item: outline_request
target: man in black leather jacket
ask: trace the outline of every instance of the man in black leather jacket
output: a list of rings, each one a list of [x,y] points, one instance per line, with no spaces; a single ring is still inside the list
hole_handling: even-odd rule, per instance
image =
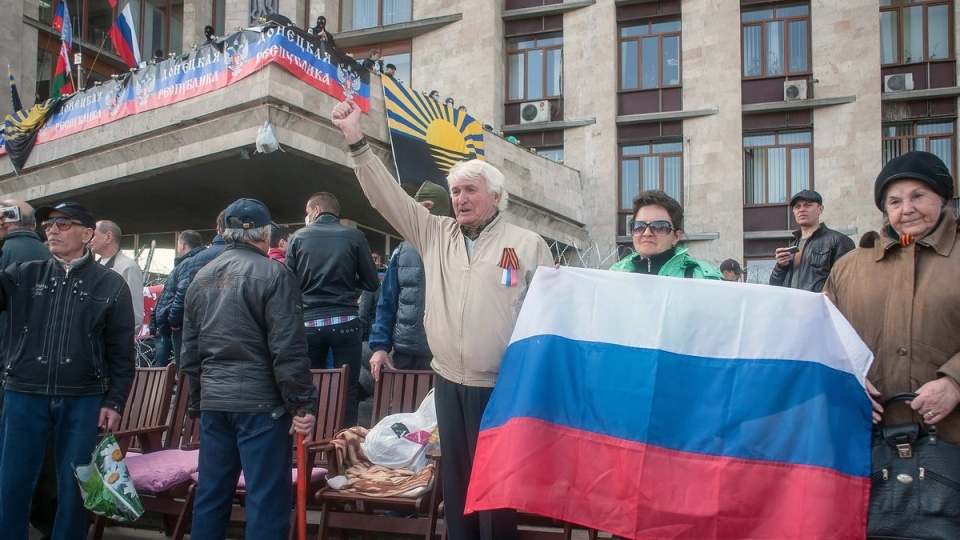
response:
[[[839,258],[855,248],[854,241],[842,233],[830,229],[819,220],[824,208],[821,194],[812,190],[802,190],[792,197],[790,206],[800,229],[792,233],[795,239],[788,248],[776,248],[776,265],[770,277],[770,285],[789,287],[816,292],[822,291],[833,266]]]
[[[53,259],[16,263],[0,272],[0,307],[8,313],[6,349],[3,378],[5,388],[4,407],[0,423],[0,530],[5,538],[27,538],[32,486],[36,480],[48,439],[53,433],[59,498],[52,536],[59,539],[86,539],[87,517],[72,468],[88,462],[96,443],[98,428],[116,430],[135,372],[134,327],[131,294],[122,276],[98,264],[85,246],[92,239],[96,222],[91,213],[78,204],[67,202],[54,207],[39,207],[35,216],[42,222]]]
[[[196,274],[187,291],[181,370],[189,377],[190,413],[200,413],[201,437],[198,472],[203,480],[197,487],[191,535],[192,539],[225,539],[231,502],[242,469],[246,484],[247,538],[287,540],[289,534],[291,499],[291,434],[311,435],[318,404],[318,389],[312,384],[304,328],[298,323],[302,318],[299,289],[295,276],[283,265],[267,257],[271,221],[269,211],[259,200],[241,199],[227,207],[223,236],[228,248]]]
[[[357,418],[357,397],[362,347],[362,324],[359,319],[358,290],[375,291],[379,286],[378,273],[365,237],[361,231],[341,225],[338,217],[340,210],[338,199],[330,193],[322,192],[311,196],[306,205],[306,226],[295,233],[289,241],[286,263],[297,275],[303,295],[304,319],[312,368],[324,367],[328,352],[332,350],[334,366],[349,365],[349,379],[344,425],[355,426]]]

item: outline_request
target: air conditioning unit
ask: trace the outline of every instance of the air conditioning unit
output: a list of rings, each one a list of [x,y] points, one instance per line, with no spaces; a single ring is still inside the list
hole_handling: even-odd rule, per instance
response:
[[[546,122],[550,121],[551,115],[550,102],[546,100],[523,103],[520,109],[520,123],[524,124]]]
[[[913,74],[909,73],[904,74],[897,74],[884,76],[884,85],[883,89],[884,93],[905,91],[914,90]]]
[[[783,87],[783,97],[784,101],[796,101],[808,99],[808,95],[807,80],[785,80]]]

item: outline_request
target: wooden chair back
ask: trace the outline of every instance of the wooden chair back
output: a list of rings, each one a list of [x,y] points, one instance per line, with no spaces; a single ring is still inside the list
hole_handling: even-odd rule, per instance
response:
[[[170,420],[170,406],[173,395],[173,387],[176,376],[176,365],[171,365],[163,368],[137,367],[119,426],[115,434],[123,450],[131,449],[143,452],[151,452],[161,448],[163,435],[168,428]]]
[[[434,387],[436,374],[433,370],[388,370],[381,370],[381,378],[375,385],[373,407],[371,417],[371,428],[382,418],[392,414],[415,412],[429,391]]]
[[[319,391],[319,404],[314,434],[313,441],[331,440],[344,426],[347,388],[349,376],[349,366],[345,365],[338,369],[312,369],[313,381]]]
[[[176,398],[173,407],[170,427],[164,449],[194,449],[198,447],[200,440],[200,426],[199,419],[190,418],[187,413],[189,402],[189,378],[181,372],[177,378]]]

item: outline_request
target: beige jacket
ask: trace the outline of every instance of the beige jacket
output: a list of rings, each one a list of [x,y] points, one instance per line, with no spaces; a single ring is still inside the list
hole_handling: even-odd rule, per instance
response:
[[[945,375],[960,383],[960,251],[957,220],[952,211],[946,210],[941,223],[932,234],[904,248],[884,231],[873,248],[860,248],[840,258],[828,278],[824,291],[848,320],[876,357],[867,377],[882,394],[881,401],[899,392],[915,391],[926,382]],[[960,412],[956,409],[937,425],[941,435],[950,442],[960,443]],[[906,408],[898,406],[901,411],[890,416],[887,420],[893,424],[904,422],[911,417]]]
[[[430,349],[434,356],[432,367],[439,375],[451,381],[468,386],[492,387],[496,382],[502,358],[508,344],[529,284],[539,265],[553,265],[552,255],[545,241],[536,233],[505,222],[501,213],[484,229],[475,243],[472,262],[468,260],[464,237],[455,219],[433,215],[406,194],[368,146],[351,155],[357,177],[372,206],[419,252],[423,260],[426,284],[424,324]],[[500,265],[505,248],[513,248],[520,262],[515,287],[502,285],[504,270]]]

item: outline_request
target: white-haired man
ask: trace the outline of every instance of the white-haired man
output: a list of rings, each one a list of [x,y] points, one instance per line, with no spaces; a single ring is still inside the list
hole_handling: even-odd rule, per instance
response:
[[[507,200],[503,174],[486,162],[474,160],[457,164],[447,177],[456,219],[435,215],[407,195],[365,143],[360,126],[360,110],[349,100],[335,106],[331,120],[344,132],[358,179],[371,204],[422,256],[427,289],[425,326],[433,359],[431,366],[438,374],[436,396],[439,429],[443,434],[443,486],[447,535],[457,540],[488,539],[510,539],[516,536],[516,512],[506,510],[462,515],[481,418],[497,379],[498,371],[529,283],[539,265],[553,265],[553,259],[547,244],[536,233],[507,223],[499,212]]]

